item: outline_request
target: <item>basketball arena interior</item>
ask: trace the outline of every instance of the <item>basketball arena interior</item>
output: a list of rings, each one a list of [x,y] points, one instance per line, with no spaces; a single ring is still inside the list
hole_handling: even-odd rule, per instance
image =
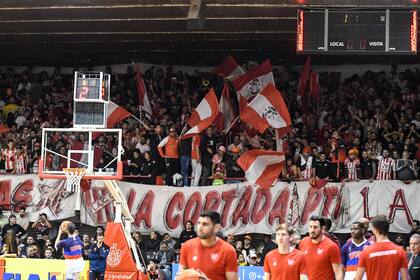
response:
[[[242,280],[313,279],[420,279],[420,176],[420,57],[418,53],[420,6],[419,0],[283,0],[62,0],[16,1],[0,1],[0,231],[0,279],[76,279]]]

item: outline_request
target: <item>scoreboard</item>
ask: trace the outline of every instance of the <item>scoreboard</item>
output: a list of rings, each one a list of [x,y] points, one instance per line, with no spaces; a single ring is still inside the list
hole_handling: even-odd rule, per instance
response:
[[[297,23],[297,43],[296,48],[298,54],[411,54],[415,55],[417,52],[417,11],[405,10],[331,10],[326,9],[322,10],[298,10]]]
[[[73,127],[90,128],[107,128],[107,110],[109,101],[110,85],[110,75],[102,72],[77,72],[76,70],[74,78],[74,88]]]

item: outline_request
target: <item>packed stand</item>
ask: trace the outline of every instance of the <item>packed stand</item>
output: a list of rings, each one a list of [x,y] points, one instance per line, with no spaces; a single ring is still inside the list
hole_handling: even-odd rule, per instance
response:
[[[418,112],[420,95],[420,70],[407,70],[398,72],[393,65],[390,72],[367,72],[362,76],[354,75],[340,83],[340,73],[324,73],[319,76],[321,91],[320,100],[310,100],[305,110],[298,100],[296,92],[299,74],[295,72],[284,72],[274,69],[273,73],[277,88],[282,92],[292,118],[293,128],[284,139],[283,148],[287,155],[285,168],[281,176],[284,181],[322,179],[326,181],[357,180],[386,180],[395,179],[409,181],[418,179],[420,112]],[[267,130],[263,136],[239,121],[225,134],[214,126],[207,128],[202,134],[183,140],[178,138],[185,130],[188,117],[212,85],[219,95],[224,81],[217,75],[194,71],[192,75],[179,71],[175,73],[171,67],[164,69],[153,67],[144,72],[143,77],[153,111],[152,119],[143,111],[139,113],[135,71],[129,66],[125,74],[114,74],[109,66],[105,71],[111,74],[111,99],[138,118],[129,118],[117,125],[123,129],[123,145],[125,152],[123,156],[125,180],[147,184],[165,184],[170,186],[211,185],[244,181],[244,171],[235,163],[240,155],[251,149],[274,150],[276,145],[273,131]],[[51,75],[44,71],[38,74],[27,71],[16,74],[12,67],[0,75],[0,132],[0,146],[1,152],[0,171],[15,174],[37,173],[41,141],[41,127],[71,127],[72,117],[72,75],[61,74],[58,67]],[[48,141],[49,148],[59,154],[64,154],[77,142],[86,141],[86,137],[81,133],[70,138],[59,135]],[[103,157],[97,167],[105,166],[116,152],[115,138],[100,137],[94,141],[96,147],[103,150]],[[52,169],[61,170],[65,163],[59,156],[52,157],[49,164]],[[232,103],[237,110],[238,104],[235,95],[231,93]],[[158,146],[165,139],[164,147]]]
[[[0,258],[60,259],[64,259],[63,252],[58,244],[60,240],[64,240],[65,236],[58,237],[58,224],[49,221],[46,214],[40,214],[36,222],[30,223],[25,208],[20,208],[18,215],[5,216],[0,208],[1,251]],[[184,243],[189,240],[197,237],[196,228],[192,221],[188,221],[179,236],[172,236],[168,233],[161,234],[157,231],[150,231],[146,237],[136,230],[132,235],[141,261],[147,269],[152,279],[158,279],[167,280],[171,279],[172,265],[180,262],[180,250]],[[235,248],[239,266],[264,266],[264,259],[269,252],[277,248],[276,235],[262,235],[258,234],[237,236],[231,234],[226,236],[219,233],[217,235]],[[110,251],[109,244],[104,243],[105,228],[99,225],[94,232],[80,232],[76,227],[75,236],[79,236],[83,244],[81,255],[84,260],[89,260],[91,277],[102,277],[106,267],[106,259]],[[322,234],[341,248],[343,265],[345,265],[348,251],[351,246],[349,235],[343,235],[339,238],[329,231],[331,226],[331,220],[327,218],[318,218],[323,220],[322,225]],[[375,238],[369,230],[369,219],[362,218],[352,224],[351,238],[361,242],[375,243]],[[408,243],[411,237],[420,237],[420,222],[415,220],[409,235],[395,234],[391,240],[409,253],[411,249]],[[302,236],[295,229],[291,246],[299,248]]]

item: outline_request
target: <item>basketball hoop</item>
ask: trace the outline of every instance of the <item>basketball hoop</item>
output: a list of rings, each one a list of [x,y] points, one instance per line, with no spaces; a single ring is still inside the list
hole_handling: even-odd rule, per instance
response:
[[[67,179],[67,191],[74,192],[77,190],[77,187],[80,187],[80,182],[86,171],[84,168],[64,168],[63,171]]]

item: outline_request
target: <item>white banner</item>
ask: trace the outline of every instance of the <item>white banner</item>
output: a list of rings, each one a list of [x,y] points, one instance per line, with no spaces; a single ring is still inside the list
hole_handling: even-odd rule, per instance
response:
[[[20,207],[25,207],[28,216],[31,222],[36,221],[41,213],[47,214],[49,220],[59,220],[74,217],[75,213],[76,198],[75,194],[66,191],[66,182],[61,180],[47,180],[41,181],[38,176],[32,175],[0,175],[0,206],[5,214],[18,214]]]
[[[296,225],[301,231],[305,233],[310,215],[319,215],[333,218],[333,232],[348,233],[352,222],[357,220],[361,217],[372,217],[378,214],[385,214],[392,220],[391,231],[398,232],[409,232],[412,219],[420,219],[420,204],[418,200],[420,193],[420,184],[416,183],[406,184],[399,181],[361,181],[343,184],[337,183],[330,183],[319,189],[313,187],[307,182],[286,183],[281,181],[267,191],[246,183],[207,187],[199,187],[181,188],[141,185],[125,182],[119,182],[120,187],[126,196],[132,214],[135,219],[134,229],[143,232],[147,232],[153,229],[162,233],[168,232],[176,236],[180,234],[186,221],[191,220],[195,224],[201,211],[205,209],[212,209],[221,213],[223,234],[266,233],[271,233],[277,224],[296,219]],[[90,191],[85,193],[86,211],[81,211],[85,222],[91,224],[103,222],[112,215],[111,199],[107,197],[100,181],[95,181]],[[293,191],[295,184],[298,196],[293,201]],[[295,212],[291,211],[291,206],[295,205]]]
[[[420,219],[420,184],[416,183],[406,184],[399,181],[362,181],[342,184],[338,183],[330,183],[322,188],[314,188],[307,182],[278,183],[270,189],[265,190],[246,183],[217,186],[181,188],[143,185],[126,182],[119,182],[119,186],[126,197],[128,205],[135,220],[133,228],[145,233],[153,229],[162,233],[168,232],[175,236],[180,234],[186,221],[191,220],[196,223],[202,209],[214,209],[222,215],[223,234],[270,233],[280,223],[292,221],[305,233],[310,215],[320,215],[333,219],[333,232],[348,233],[352,222],[362,217],[372,217],[378,214],[385,214],[391,219],[391,232],[409,232],[412,219]],[[0,205],[3,209],[18,212],[19,207],[26,207],[32,221],[36,220],[37,214],[46,212],[51,220],[65,219],[74,215],[75,195],[66,191],[64,181],[47,180],[41,181],[33,174],[23,176],[2,176],[0,180]],[[112,204],[112,198],[101,181],[93,181],[90,189],[82,194],[81,222],[95,226],[113,220],[114,210]]]

